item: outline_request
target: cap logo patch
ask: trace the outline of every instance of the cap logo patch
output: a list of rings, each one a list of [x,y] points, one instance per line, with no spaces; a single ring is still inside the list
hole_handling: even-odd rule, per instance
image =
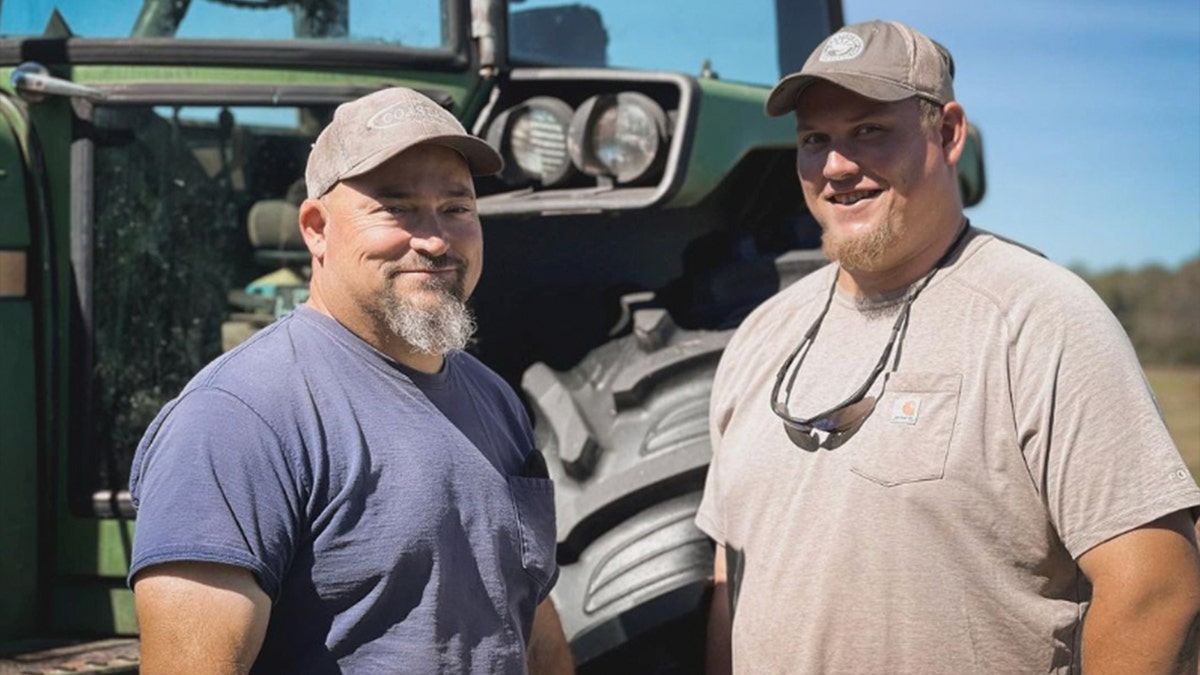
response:
[[[855,58],[861,54],[864,48],[863,40],[857,35],[847,32],[840,32],[829,38],[822,50],[818,60],[822,62],[833,62],[849,60]]]
[[[367,127],[373,129],[382,129],[404,123],[434,119],[438,116],[439,112],[432,104],[421,101],[405,101],[391,105],[372,116],[367,123]]]

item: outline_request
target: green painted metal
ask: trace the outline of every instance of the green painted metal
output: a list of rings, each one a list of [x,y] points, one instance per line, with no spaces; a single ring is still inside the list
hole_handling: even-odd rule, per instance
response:
[[[457,112],[458,116],[464,120],[464,125],[470,130],[471,125],[477,118],[487,102],[489,96],[496,85],[495,77],[487,77],[479,80],[469,96],[465,100],[455,99],[461,101]]]
[[[430,72],[377,69],[347,71],[205,66],[108,65],[76,65],[71,68],[70,79],[80,84],[171,82],[177,81],[208,82],[223,84],[262,84],[281,85],[304,84],[334,86],[370,86],[385,82],[401,84],[427,84],[457,88],[465,91],[478,77],[477,73]]]
[[[69,77],[71,81],[85,85],[167,83],[230,85],[260,85],[282,86],[297,85],[371,88],[389,86],[404,86],[416,88],[436,88],[448,92],[457,103],[459,109],[480,107],[468,105],[468,99],[477,88],[479,75],[473,72],[453,73],[379,70],[333,71],[327,70],[265,69],[222,67],[187,67],[100,65],[80,65],[72,68]]]
[[[48,99],[31,109],[31,129],[24,128],[20,114],[6,115],[4,120],[17,123],[21,149],[13,133],[0,134],[0,197],[6,205],[0,243],[30,246],[32,221],[26,209],[28,184],[20,159],[41,152],[49,197],[49,231],[39,233],[40,249],[30,249],[28,262],[43,293],[33,301],[0,300],[0,323],[6,327],[0,337],[0,418],[0,512],[11,514],[0,522],[0,547],[22,554],[0,557],[0,592],[6,600],[0,606],[0,638],[18,637],[48,627],[34,624],[42,609],[38,604],[39,585],[53,587],[55,598],[48,616],[55,627],[69,626],[89,632],[135,631],[131,596],[124,587],[133,523],[80,518],[70,515],[65,502],[67,473],[60,470],[70,462],[67,416],[55,412],[69,410],[70,369],[65,367],[70,349],[68,327],[72,293],[70,242],[70,112],[65,99]],[[61,361],[36,359],[35,311],[42,315],[41,354],[60,357]],[[101,592],[91,586],[63,580],[69,577],[109,578]],[[53,490],[47,494],[38,491],[51,486],[39,480],[39,463],[54,480]],[[37,504],[52,504],[55,517],[39,519]],[[38,404],[43,412],[41,437],[53,441],[39,449]],[[44,368],[39,377],[53,385],[40,389],[36,384],[38,364]],[[14,114],[18,105],[8,98],[2,103]],[[53,536],[52,548],[38,545]],[[52,551],[53,561],[38,558]],[[51,526],[54,532],[38,531]]]
[[[29,507],[37,502],[37,432],[36,427],[33,313],[29,300],[0,300],[0,367],[0,429],[0,515],[0,550],[7,552],[0,556],[0,633],[0,639],[22,636],[31,633],[36,612],[38,529],[37,510]]]
[[[32,301],[28,298],[0,298],[0,374],[0,455],[0,526],[0,551],[8,552],[0,557],[0,640],[23,636],[32,632],[37,614],[38,512],[30,506],[37,504],[38,467],[37,390],[35,363],[35,342]],[[30,254],[31,234],[25,195],[27,187],[20,137],[24,130],[18,110],[9,98],[0,100],[6,114],[0,117],[0,202],[6,206],[0,217],[0,248],[25,251],[27,269],[34,264],[35,257]]]
[[[0,203],[5,205],[4,213],[0,218],[0,248],[15,249],[28,247],[30,243],[30,232],[25,200],[25,170],[18,141],[15,134],[23,133],[23,129],[10,129],[7,123],[0,122],[4,129],[0,133]],[[12,110],[10,101],[4,100],[0,105],[8,106]],[[12,116],[4,116],[0,120],[8,119]]]
[[[983,156],[982,137],[980,130],[973,125],[969,125],[967,137],[963,152],[958,164],[959,177],[964,206],[974,206],[981,201],[986,191],[986,182]]]
[[[110,518],[84,518],[68,516],[61,519],[58,525],[57,548],[56,552],[58,573],[66,575],[87,575],[123,580],[127,574],[135,523],[131,520]]]
[[[57,635],[135,635],[137,631],[133,594],[125,587],[116,583],[77,578],[65,578],[57,581],[51,598],[54,620],[51,630]]]
[[[769,89],[765,87],[726,82],[702,78],[699,82],[701,93],[695,135],[687,163],[684,183],[667,206],[672,207],[692,206],[708,195],[749,150],[759,148],[793,148],[795,144],[794,122],[788,117],[768,119],[763,108]]]
[[[46,525],[52,531],[39,534],[53,543],[41,551],[50,559],[43,561],[42,583],[53,593],[56,600],[49,605],[46,627],[58,633],[61,625],[95,613],[102,617],[113,615],[113,606],[106,594],[80,598],[65,605],[56,598],[73,587],[65,574],[96,574],[79,569],[63,570],[60,562],[71,557],[63,551],[86,550],[94,561],[100,557],[95,551],[118,544],[75,535],[77,529],[97,528],[97,523],[78,523],[79,519],[70,515],[66,504],[68,468],[71,461],[69,423],[72,407],[70,357],[74,349],[70,331],[74,284],[70,253],[70,208],[71,202],[70,153],[72,114],[69,101],[62,98],[51,98],[30,106],[30,119],[37,136],[44,165],[51,234],[43,241],[53,241],[53,249],[43,251],[43,288],[46,292],[40,307],[45,332],[42,344],[43,353],[49,355],[43,376],[46,382],[45,437],[51,441],[41,454],[54,483],[42,483],[46,494],[40,496],[40,503],[53,509],[54,515]],[[114,622],[111,618],[93,626],[90,630],[104,632]]]

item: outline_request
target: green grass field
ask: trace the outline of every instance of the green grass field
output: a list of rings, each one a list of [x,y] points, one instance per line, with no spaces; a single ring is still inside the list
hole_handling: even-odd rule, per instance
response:
[[[1167,367],[1151,366],[1146,368],[1146,373],[1164,414],[1168,428],[1176,445],[1195,478],[1200,482],[1200,367]]]

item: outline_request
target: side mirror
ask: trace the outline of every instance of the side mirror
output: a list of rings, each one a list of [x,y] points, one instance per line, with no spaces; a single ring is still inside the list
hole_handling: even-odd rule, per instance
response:
[[[984,197],[986,185],[983,155],[983,148],[981,132],[972,124],[968,124],[967,138],[963,153],[957,165],[960,189],[965,208],[978,204]]]

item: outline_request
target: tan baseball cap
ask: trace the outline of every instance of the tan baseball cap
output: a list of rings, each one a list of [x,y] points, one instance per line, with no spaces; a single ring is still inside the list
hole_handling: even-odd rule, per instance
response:
[[[473,176],[497,174],[503,167],[501,156],[483,140],[467,133],[459,121],[448,111],[421,93],[408,88],[391,87],[340,105],[335,111],[333,120],[320,134],[314,143],[308,159],[305,176],[308,198],[321,197],[342,180],[367,173],[403,151],[420,144],[431,143],[452,148],[464,157]]]
[[[923,34],[901,23],[873,20],[844,27],[823,41],[809,57],[801,70],[783,78],[770,93],[765,107],[768,116],[777,117],[794,111],[801,93],[815,81],[824,80],[869,98],[880,101],[897,101],[916,96],[941,104],[954,100],[953,83],[954,67],[953,60],[948,50]]]

